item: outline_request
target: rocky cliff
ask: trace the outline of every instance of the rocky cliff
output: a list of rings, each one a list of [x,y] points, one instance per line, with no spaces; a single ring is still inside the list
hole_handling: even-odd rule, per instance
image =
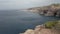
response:
[[[27,9],[27,10],[32,12],[36,12],[42,15],[49,16],[60,16],[60,4],[52,4],[48,6],[39,7],[31,8]]]
[[[50,28],[46,28],[46,26],[44,25],[39,25],[34,28],[36,29],[29,29],[24,32],[25,33],[19,33],[22,34],[60,34],[60,21],[58,21],[57,25],[56,23],[54,27]],[[51,25],[52,25],[52,24],[51,23]],[[49,27],[50,27],[50,26],[49,25]]]

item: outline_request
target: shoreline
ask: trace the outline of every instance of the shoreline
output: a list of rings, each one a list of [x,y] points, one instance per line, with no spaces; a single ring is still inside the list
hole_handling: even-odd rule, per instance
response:
[[[46,16],[55,16],[60,17],[60,4],[52,4],[48,6],[38,7],[34,8],[30,8],[23,10],[26,11],[36,13]],[[56,7],[56,5],[57,5],[57,6]]]

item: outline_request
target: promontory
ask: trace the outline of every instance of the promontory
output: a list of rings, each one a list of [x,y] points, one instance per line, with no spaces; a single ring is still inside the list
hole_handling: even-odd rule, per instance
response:
[[[39,7],[30,8],[26,9],[28,11],[37,13],[41,15],[48,16],[55,16],[60,17],[60,4],[51,4],[51,5]]]

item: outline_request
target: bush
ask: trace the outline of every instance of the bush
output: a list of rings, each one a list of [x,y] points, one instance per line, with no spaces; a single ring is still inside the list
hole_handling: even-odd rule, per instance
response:
[[[51,28],[55,26],[58,22],[59,21],[48,21],[50,22],[46,22],[45,25],[46,28]]]

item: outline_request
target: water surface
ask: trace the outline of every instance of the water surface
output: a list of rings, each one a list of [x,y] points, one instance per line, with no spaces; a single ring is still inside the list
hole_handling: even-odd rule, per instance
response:
[[[35,13],[28,12],[17,10],[19,11],[13,10],[7,10],[3,11],[0,11],[0,34],[18,34],[25,31],[26,29],[33,28],[37,25],[39,25],[47,21],[54,20],[58,20],[60,18],[54,17],[50,17],[40,16],[39,14]]]

